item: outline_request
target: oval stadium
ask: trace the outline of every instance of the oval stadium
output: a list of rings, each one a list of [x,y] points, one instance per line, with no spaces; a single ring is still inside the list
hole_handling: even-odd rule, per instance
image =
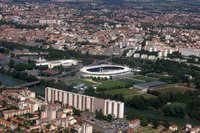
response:
[[[84,77],[88,77],[95,78],[93,77],[100,78],[117,79],[121,79],[126,77],[128,76],[132,76],[133,74],[133,73],[132,69],[126,66],[116,65],[109,65],[105,64],[105,65],[86,66],[81,69],[80,68],[81,76]]]

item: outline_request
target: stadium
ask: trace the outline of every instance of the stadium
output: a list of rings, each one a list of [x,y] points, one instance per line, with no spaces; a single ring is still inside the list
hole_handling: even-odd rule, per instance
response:
[[[126,66],[116,65],[109,65],[105,64],[105,65],[86,66],[81,69],[80,68],[81,76],[82,77],[86,77],[95,78],[93,77],[99,78],[116,79],[120,79],[124,78],[128,76],[133,76],[133,70],[130,68]]]

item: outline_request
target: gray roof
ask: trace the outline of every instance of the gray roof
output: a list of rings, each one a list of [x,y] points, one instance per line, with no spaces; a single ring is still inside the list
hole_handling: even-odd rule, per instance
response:
[[[166,82],[158,81],[153,81],[149,82],[141,83],[133,84],[139,86],[146,88],[154,87],[158,86],[167,85],[167,83]]]

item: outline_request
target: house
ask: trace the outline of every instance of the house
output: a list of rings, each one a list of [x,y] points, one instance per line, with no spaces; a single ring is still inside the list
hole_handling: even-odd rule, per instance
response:
[[[134,133],[134,129],[132,128],[128,128],[126,131],[126,133]]]
[[[191,124],[187,124],[185,125],[186,131],[189,131],[192,127],[192,125]]]
[[[80,125],[76,124],[72,126],[74,127],[72,128],[76,131],[74,132],[81,133],[82,127]]]
[[[189,129],[190,133],[199,133],[200,131],[200,126],[197,126]]]
[[[92,133],[93,131],[93,127],[90,125],[85,123],[82,125],[82,129],[81,133]]]
[[[129,121],[129,128],[135,129],[139,127],[141,122],[140,121],[139,119],[137,119]]]
[[[39,125],[35,125],[37,126],[30,126],[29,129],[30,131],[34,130],[41,129],[41,126]]]
[[[173,131],[177,131],[178,129],[177,125],[171,125],[169,128],[169,130]]]
[[[5,127],[10,127],[11,123],[11,122],[6,121],[6,120],[1,118],[0,121],[0,125],[7,126]]]
[[[24,108],[26,109],[22,109],[14,110],[15,109],[3,111],[4,118],[7,119],[9,117],[11,117],[15,115],[21,115],[29,113],[31,113],[31,109],[29,108]]]

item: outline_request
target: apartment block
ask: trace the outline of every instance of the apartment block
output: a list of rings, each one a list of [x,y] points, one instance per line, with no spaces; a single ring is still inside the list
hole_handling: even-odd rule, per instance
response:
[[[104,114],[105,115],[111,114],[112,115],[116,118],[123,118],[124,116],[124,103],[119,101],[111,100],[107,99],[103,99],[89,96],[75,93],[57,89],[55,88],[46,87],[45,90],[45,98],[46,102],[51,103],[60,102],[63,104],[67,105],[72,106],[77,109],[82,110],[82,111],[87,110],[91,112],[95,112],[97,110],[102,110],[102,111]]]

